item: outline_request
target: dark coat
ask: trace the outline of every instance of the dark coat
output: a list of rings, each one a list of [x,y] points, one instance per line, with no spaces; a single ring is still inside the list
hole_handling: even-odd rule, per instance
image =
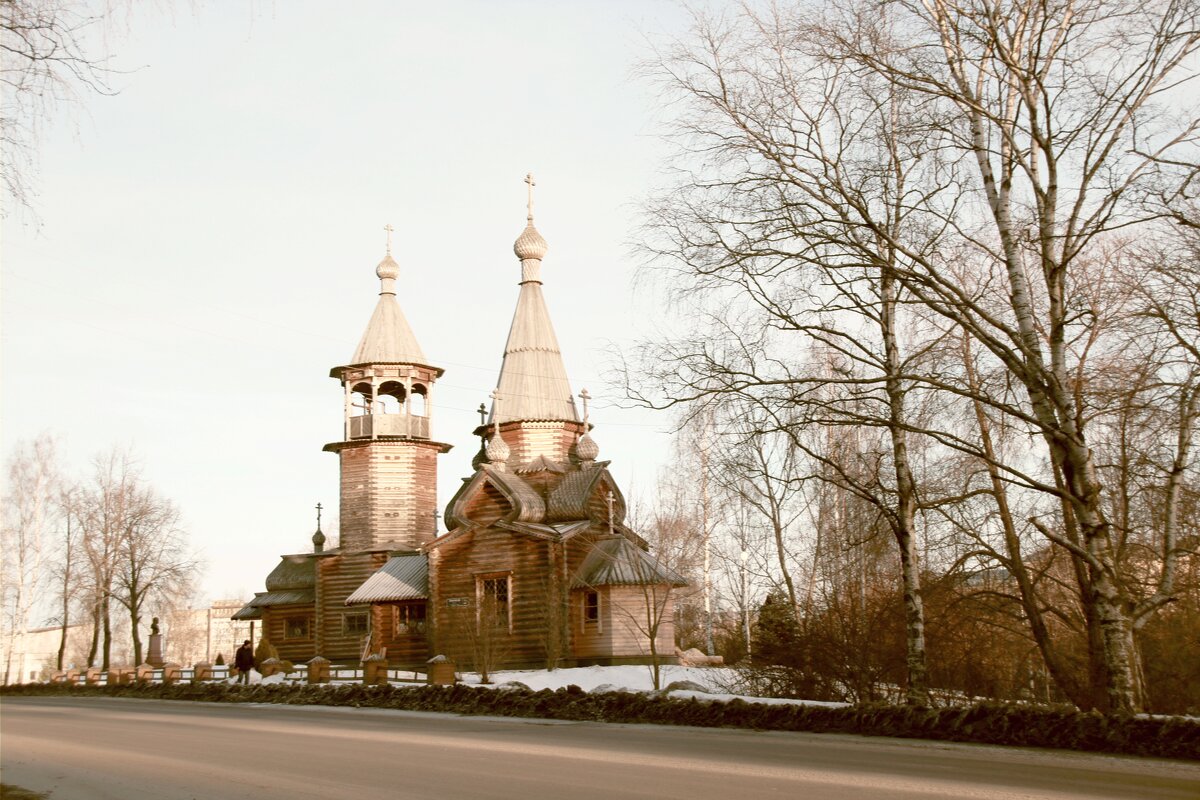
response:
[[[247,645],[243,645],[236,651],[235,658],[235,666],[240,671],[247,671],[251,669],[255,666],[253,652],[251,647]]]

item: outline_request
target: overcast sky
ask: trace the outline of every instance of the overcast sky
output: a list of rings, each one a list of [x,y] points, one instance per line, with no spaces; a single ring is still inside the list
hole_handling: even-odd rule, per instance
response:
[[[525,224],[525,173],[535,173],[537,226],[551,246],[543,267],[545,291],[575,393],[585,386],[597,399],[594,436],[628,494],[649,492],[669,446],[667,416],[613,408],[620,390],[604,383],[608,343],[626,344],[660,315],[653,299],[632,291],[639,202],[656,182],[665,147],[657,137],[654,89],[632,74],[652,38],[683,33],[688,17],[678,5],[657,0],[586,2],[288,2],[212,3],[125,11],[104,36],[120,76],[115,97],[88,96],[53,115],[40,134],[35,215],[11,208],[2,228],[2,449],[43,434],[59,437],[65,464],[83,474],[92,455],[115,444],[134,448],[151,483],[178,503],[194,544],[208,562],[203,597],[246,597],[259,589],[280,553],[308,551],[317,501],[337,514],[337,457],[320,449],[341,436],[343,394],[328,370],[349,360],[378,297],[374,268],[385,252],[384,224],[393,224],[399,301],[427,357],[447,372],[432,390],[434,438],[455,446],[440,462],[439,504],[443,505],[470,470],[477,407],[494,387],[517,294],[520,269],[510,247]]]

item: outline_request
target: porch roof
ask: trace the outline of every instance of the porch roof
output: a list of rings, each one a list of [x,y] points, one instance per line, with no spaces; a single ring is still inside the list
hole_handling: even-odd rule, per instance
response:
[[[422,554],[411,554],[392,557],[351,594],[345,601],[345,605],[352,605],[420,599],[428,599],[428,566],[427,557]]]
[[[288,605],[301,605],[315,602],[315,592],[311,590],[286,590],[259,593],[248,603],[230,618],[234,620],[245,620],[260,619],[262,615],[262,609],[266,607]]]
[[[658,562],[647,552],[623,536],[597,541],[579,569],[571,585],[572,589],[609,585],[644,585],[667,584],[675,586],[687,586],[687,581],[672,569]]]

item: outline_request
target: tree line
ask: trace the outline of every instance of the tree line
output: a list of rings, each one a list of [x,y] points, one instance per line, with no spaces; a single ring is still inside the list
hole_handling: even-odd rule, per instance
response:
[[[127,624],[134,664],[143,663],[143,623],[148,615],[165,613],[191,594],[201,564],[191,551],[177,505],[147,482],[132,452],[115,447],[92,458],[87,475],[75,480],[64,471],[54,438],[43,436],[17,445],[8,459],[3,510],[3,622],[8,654],[5,666],[5,683],[9,683],[14,647],[19,637],[35,626],[56,625],[61,633],[55,668],[63,670],[70,626],[83,624],[91,631],[85,666],[110,667],[121,618]]]
[[[667,184],[650,199],[643,238],[650,273],[663,287],[664,330],[625,357],[624,377],[633,401],[677,411],[696,437],[690,468],[723,497],[720,530],[703,529],[729,561],[724,602],[743,611],[766,590],[770,603],[758,612],[792,643],[774,655],[812,688],[857,696],[900,684],[909,703],[928,703],[938,689],[1070,701],[1081,708],[1123,712],[1197,705],[1197,543],[1200,539],[1200,491],[1194,456],[1200,389],[1200,220],[1194,75],[1200,32],[1200,5],[1190,0],[871,0],[829,0],[696,15],[690,36],[660,46],[644,72],[660,86],[673,152]]]

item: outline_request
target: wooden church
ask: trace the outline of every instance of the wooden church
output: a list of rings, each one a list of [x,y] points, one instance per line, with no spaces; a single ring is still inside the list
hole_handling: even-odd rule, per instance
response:
[[[283,659],[299,663],[320,655],[338,664],[382,653],[392,665],[419,665],[436,655],[446,655],[465,668],[573,666],[672,660],[675,652],[672,593],[684,581],[652,556],[646,542],[625,524],[625,501],[589,431],[586,390],[581,392],[582,418],[572,392],[542,289],[541,267],[548,245],[533,224],[531,177],[528,222],[513,248],[520,265],[519,293],[488,417],[472,434],[482,439],[473,472],[444,510],[445,533],[437,535],[437,458],[452,446],[432,438],[433,389],[444,371],[427,360],[397,301],[395,286],[399,268],[389,252],[375,270],[380,282],[379,300],[350,362],[329,371],[343,385],[343,439],[323,447],[340,458],[340,535],[338,548],[327,549],[319,524],[310,552],[283,556],[260,593],[233,618],[261,620],[261,630]]]

